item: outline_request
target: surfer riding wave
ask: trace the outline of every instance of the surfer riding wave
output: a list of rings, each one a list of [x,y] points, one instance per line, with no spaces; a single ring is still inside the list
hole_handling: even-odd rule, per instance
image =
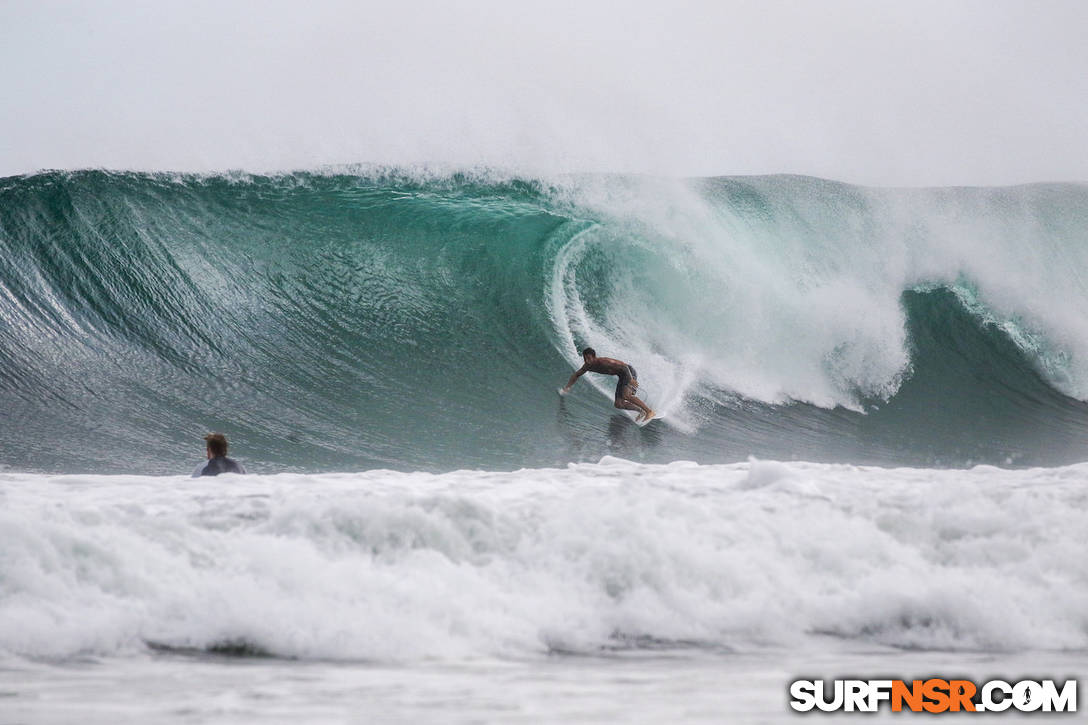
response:
[[[561,394],[566,395],[578,378],[587,372],[618,376],[614,404],[616,408],[639,412],[636,423],[645,423],[654,418],[655,412],[635,395],[638,386],[637,373],[633,367],[620,360],[597,356],[594,348],[588,347],[582,351],[584,365],[572,375],[565,386],[560,390]]]

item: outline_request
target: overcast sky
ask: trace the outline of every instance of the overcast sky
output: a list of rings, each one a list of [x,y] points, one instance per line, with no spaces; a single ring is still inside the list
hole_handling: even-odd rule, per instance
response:
[[[1088,1],[841,0],[776,2],[373,2],[57,2],[0,0],[0,176],[51,168],[97,167],[172,170],[274,170],[349,163],[489,165],[528,171],[628,171],[689,175],[801,172],[860,183],[902,185],[1001,184],[1048,180],[1088,180]]]

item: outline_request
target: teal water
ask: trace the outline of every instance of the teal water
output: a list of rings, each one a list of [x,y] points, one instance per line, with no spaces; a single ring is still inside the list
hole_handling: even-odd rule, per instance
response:
[[[1088,187],[1056,184],[997,189],[869,189],[810,178],[784,176],[680,180],[614,176],[505,178],[493,173],[433,173],[364,169],[271,176],[56,172],[0,180],[0,467],[27,472],[173,473],[189,471],[202,454],[202,433],[224,430],[236,455],[255,471],[512,469],[597,459],[608,454],[649,463],[688,459],[707,464],[757,458],[927,466],[1065,464],[1088,456],[1088,326],[1080,320],[1088,298]],[[585,344],[637,367],[647,400],[668,419],[641,430],[611,407],[611,380],[583,380],[568,399],[556,397]]]

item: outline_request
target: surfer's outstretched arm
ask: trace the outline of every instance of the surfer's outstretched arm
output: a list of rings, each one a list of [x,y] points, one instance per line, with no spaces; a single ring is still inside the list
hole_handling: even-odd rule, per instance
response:
[[[570,390],[570,389],[580,376],[587,372],[589,365],[584,365],[569,378],[568,382],[561,391],[564,394]]]

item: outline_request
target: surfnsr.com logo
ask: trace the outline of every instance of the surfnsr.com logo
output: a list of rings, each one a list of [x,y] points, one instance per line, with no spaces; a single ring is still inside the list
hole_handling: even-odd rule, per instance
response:
[[[1000,712],[1012,709],[1021,712],[1077,712],[1077,680],[1067,680],[1059,686],[1055,680],[1024,680],[1013,683],[996,679],[981,683],[958,679],[929,678],[925,680],[871,680],[849,679],[828,681],[822,680],[796,680],[790,684],[790,705],[795,711],[808,712],[816,710],[826,712],[876,712],[885,704],[894,712],[907,711],[933,713],[958,712]]]

